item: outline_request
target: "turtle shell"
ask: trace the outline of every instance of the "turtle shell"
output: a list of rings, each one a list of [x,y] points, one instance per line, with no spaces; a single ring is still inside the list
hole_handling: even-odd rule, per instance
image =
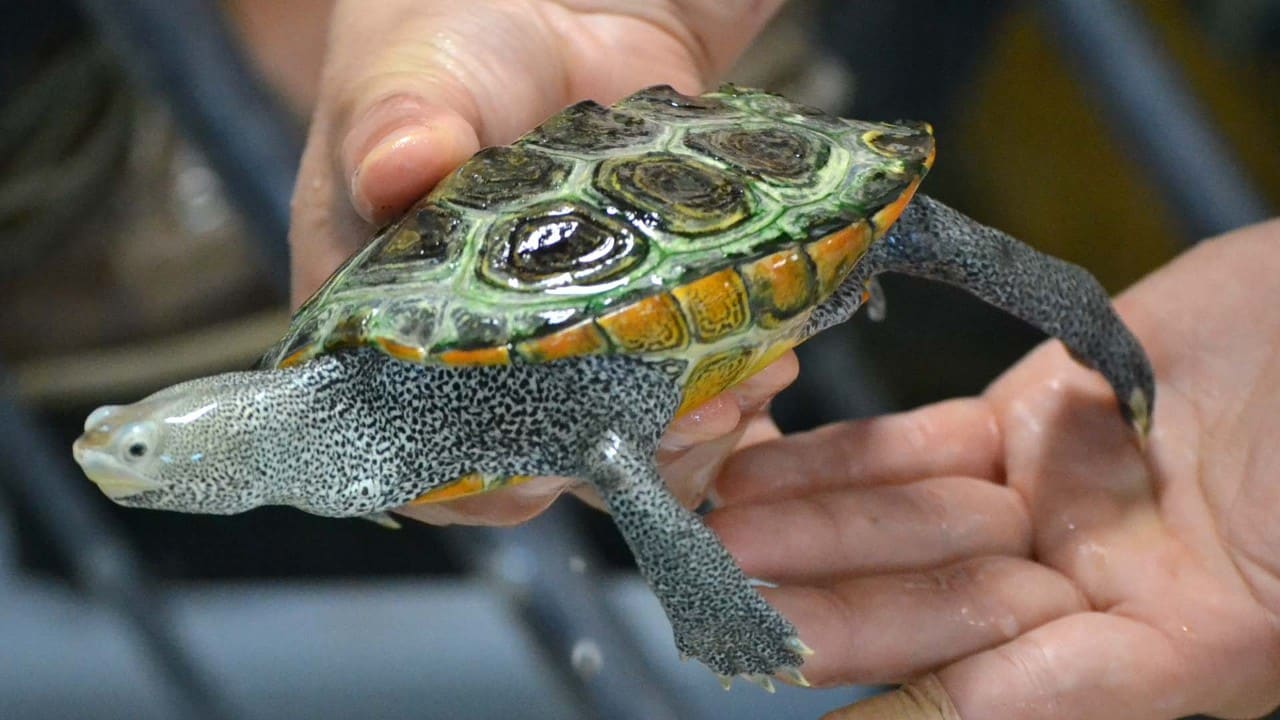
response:
[[[658,363],[683,387],[688,408],[753,373],[801,340],[807,314],[842,282],[868,247],[895,221],[934,159],[932,131],[924,124],[883,124],[840,119],[772,94],[731,86],[694,98],[660,85],[605,107],[589,101],[570,106],[512,144],[480,151],[353,257],[297,312],[284,339],[263,360],[268,366],[290,366],[327,352],[368,345],[406,362],[458,365],[537,363],[590,354],[624,353]]]

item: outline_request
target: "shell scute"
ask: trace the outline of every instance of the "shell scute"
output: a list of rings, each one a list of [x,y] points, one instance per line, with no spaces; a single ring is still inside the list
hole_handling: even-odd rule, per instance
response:
[[[742,265],[739,269],[746,283],[757,323],[766,328],[778,327],[785,321],[812,307],[818,295],[819,284],[813,264],[803,250],[797,247],[791,247]]]
[[[866,251],[872,240],[873,233],[869,224],[865,221],[859,221],[805,244],[805,250],[815,269],[819,291],[824,297],[833,293]]]
[[[427,351],[424,347],[402,343],[389,337],[376,337],[374,341],[377,347],[384,353],[400,361],[417,364],[421,364],[427,358]]]
[[[830,152],[829,144],[795,128],[775,126],[751,127],[734,126],[687,133],[684,139],[685,146],[721,160],[751,175],[770,182],[789,185],[804,184],[811,181],[815,173],[825,165]]]
[[[596,174],[595,186],[610,199],[639,211],[652,225],[672,233],[693,236],[726,232],[751,217],[755,208],[753,195],[742,179],[728,172],[689,156],[663,152],[655,152],[642,155],[612,158],[601,163]]]
[[[609,342],[601,330],[594,321],[588,320],[550,333],[523,341],[516,345],[516,349],[520,356],[532,362],[548,362],[568,358],[599,354],[607,352],[609,348]]]
[[[464,206],[483,209],[519,201],[523,202],[534,196],[551,191],[565,182],[571,169],[568,163],[532,148],[518,145],[484,148],[441,183],[430,197],[436,200],[446,200]]]
[[[413,263],[418,271],[456,259],[460,253],[466,237],[463,228],[463,221],[459,215],[433,203],[429,203],[413,210],[406,218],[376,238],[368,256],[368,264],[373,267],[401,263]]]
[[[497,225],[486,242],[484,260],[480,267],[481,276],[492,284],[524,292],[532,292],[570,285],[587,286],[616,279],[645,258],[648,251],[648,241],[620,219],[612,218],[581,203],[555,203],[551,205],[533,208]]]
[[[370,323],[374,310],[369,307],[364,307],[339,319],[335,325],[324,335],[323,348],[327,353],[343,349],[352,349],[362,347],[368,341]]]
[[[732,268],[726,268],[673,289],[671,293],[684,311],[697,338],[704,343],[713,342],[747,328],[751,319],[747,290],[740,275]]]
[[[679,349],[689,345],[689,331],[685,319],[673,297],[666,292],[646,297],[604,314],[596,321],[606,334],[613,345],[629,354],[639,354]]]
[[[690,409],[706,401],[745,378],[747,370],[751,367],[751,360],[755,351],[749,347],[735,347],[730,349],[708,355],[700,360],[689,372],[688,378],[685,383],[685,392],[680,411]]]
[[[441,352],[436,355],[443,364],[454,366],[482,366],[505,365],[510,364],[510,355],[509,348],[505,346],[494,346],[469,349],[452,349]]]
[[[480,313],[464,307],[454,307],[451,313],[451,319],[456,335],[456,340],[451,343],[445,343],[439,350],[463,349],[467,350],[492,347],[505,343],[507,336],[507,320],[504,316],[487,313]]]
[[[755,371],[802,338],[806,311],[836,290],[872,243],[901,212],[933,158],[933,138],[925,125],[891,125],[841,120],[776,95],[735,87],[694,98],[660,86],[636,93],[608,109],[587,101],[566,109],[509,146],[489,148],[478,153],[344,265],[296,314],[292,329],[263,362],[280,366],[349,347],[372,347],[406,362],[464,365],[539,362],[593,354],[630,354],[659,366],[684,388],[689,402],[700,401]]]
[[[647,142],[657,137],[661,132],[660,126],[640,116],[600,105],[592,101],[584,101],[566,109],[551,118],[525,136],[527,142],[556,150],[591,153],[633,146]]]

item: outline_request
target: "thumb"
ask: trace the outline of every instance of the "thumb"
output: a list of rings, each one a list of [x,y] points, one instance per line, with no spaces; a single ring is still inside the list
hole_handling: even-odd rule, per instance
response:
[[[891,692],[876,696],[853,705],[833,711],[823,716],[822,720],[961,720],[958,713],[942,684],[935,675],[931,674]]]
[[[540,21],[540,15],[517,4],[478,2],[465,4],[416,0],[393,0],[372,4],[346,1],[337,5],[318,114],[327,113],[329,137],[324,139],[348,188],[355,211],[366,221],[380,223],[396,216],[483,145],[506,143],[559,107],[564,89],[564,70],[553,30]]]
[[[350,198],[354,210],[366,221],[380,224],[395,216],[428,191],[446,174],[480,148],[475,128],[478,122],[467,117],[452,105],[437,100],[441,95],[435,81],[423,78],[387,87],[385,95],[363,111],[345,132],[338,151],[343,177],[348,178]]]
[[[399,214],[485,144],[506,143],[557,108],[564,90],[559,56],[547,29],[522,4],[420,0],[382,0],[376,4],[341,0],[335,5],[320,90],[294,192],[290,238],[293,260],[293,299],[296,306],[369,236],[371,223],[384,223]]]

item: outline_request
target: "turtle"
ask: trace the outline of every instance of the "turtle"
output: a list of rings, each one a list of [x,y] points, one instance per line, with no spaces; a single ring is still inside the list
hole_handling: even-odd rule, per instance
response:
[[[1107,293],[1086,270],[1047,255],[915,191],[935,160],[935,140],[928,123],[846,120],[769,92],[729,85],[703,95],[684,95],[665,85],[647,88],[606,107],[589,100],[567,107],[509,145],[483,148],[358,251],[293,315],[289,329],[256,369],[188,380],[129,405],[100,407],[89,416],[72,452],[86,473],[109,498],[125,506],[207,513],[233,513],[279,503],[324,516],[381,518],[392,508],[482,493],[548,474],[578,478],[597,491],[671,622],[677,650],[706,664],[726,682],[741,675],[767,686],[774,675],[803,683],[799,669],[809,651],[791,623],[766,602],[709,529],[665,488],[653,456],[669,421],[755,373],[806,338],[845,321],[877,293],[876,276],[893,271],[950,283],[1060,339],[1078,361],[1101,373],[1114,391],[1121,416],[1144,438],[1155,400],[1152,368],[1140,344],[1113,311]]]

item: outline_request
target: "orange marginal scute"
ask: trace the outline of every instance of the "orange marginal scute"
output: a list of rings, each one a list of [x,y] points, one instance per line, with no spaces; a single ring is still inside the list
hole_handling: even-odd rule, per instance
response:
[[[663,293],[647,297],[600,317],[597,322],[616,346],[625,352],[634,353],[654,352],[679,348],[688,344],[688,331],[682,314],[674,298],[670,294]]]

